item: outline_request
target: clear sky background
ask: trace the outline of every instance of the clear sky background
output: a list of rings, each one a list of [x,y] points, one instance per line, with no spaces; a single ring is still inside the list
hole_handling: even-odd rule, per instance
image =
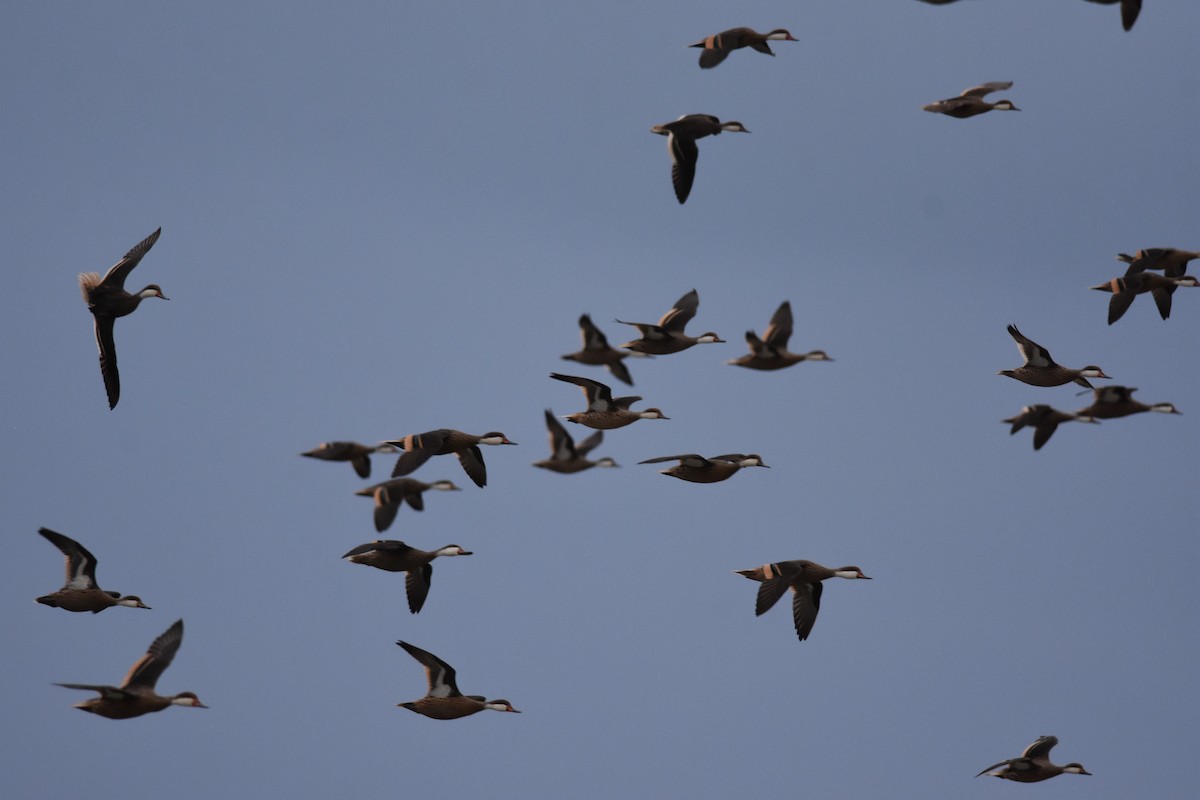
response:
[[[3,326],[5,567],[0,587],[0,674],[7,692],[0,742],[1,793],[18,798],[639,797],[1195,797],[1196,715],[1200,290],[1181,289],[1166,323],[1144,296],[1111,328],[1105,295],[1086,288],[1122,273],[1114,254],[1158,245],[1200,250],[1200,88],[1194,62],[1200,9],[1192,0],[1148,0],[1133,32],[1122,32],[1117,8],[1075,0],[782,2],[214,3],[26,3],[9,8],[0,35],[0,209],[8,260]],[[296,456],[326,439],[376,441],[441,427],[504,432],[521,446],[486,449],[489,487],[471,486],[452,457],[431,460],[414,477],[454,479],[465,491],[428,496],[424,514],[402,509],[387,536],[427,550],[457,542],[476,555],[435,562],[431,595],[420,616],[407,613],[402,578],[338,559],[376,534],[352,468]],[[623,466],[564,477],[530,467],[548,452],[542,413],[582,409],[581,392],[546,377],[557,370],[608,381],[608,372],[559,360],[579,345],[576,317],[588,311],[615,344],[633,337],[612,318],[653,322],[692,287],[702,301],[691,331],[717,330],[729,343],[631,363],[637,392],[672,418],[610,432],[599,450]],[[1184,412],[1062,426],[1042,452],[999,422],[1030,403],[1087,406],[1074,387],[1034,388],[994,374],[1020,364],[1009,322],[1073,367],[1096,363],[1145,402],[1172,401]],[[171,302],[150,301],[115,327],[124,394],[109,412],[77,272],[103,271],[160,224],[164,233],[128,284],[160,283]],[[187,634],[160,692],[195,691],[208,706],[113,722],[71,708],[87,696],[51,682],[117,683],[155,637],[182,616]],[[812,638],[797,643],[787,602],[755,619],[755,586],[731,570],[793,558],[860,566],[874,581],[831,581]],[[62,585],[62,557],[35,530],[45,525],[77,538],[98,556],[101,586],[140,595],[153,609],[74,615],[32,603]],[[525,713],[437,722],[394,707],[425,693],[424,673],[394,640],[431,650],[457,668],[463,691],[507,698]],[[752,132],[703,139],[693,196],[682,208],[673,197],[665,142],[648,128],[689,112],[742,121]],[[796,313],[792,350],[825,349],[836,361],[762,374],[725,365],[786,298]],[[973,775],[1047,733],[1060,736],[1055,762],[1081,761],[1092,773],[1025,789]],[[674,481],[639,459],[690,452],[760,452],[769,466],[712,486]],[[775,43],[776,59],[745,50],[703,73],[686,45],[736,25],[789,28],[800,41]],[[977,83],[1007,80],[1020,111],[955,121],[920,109]]]

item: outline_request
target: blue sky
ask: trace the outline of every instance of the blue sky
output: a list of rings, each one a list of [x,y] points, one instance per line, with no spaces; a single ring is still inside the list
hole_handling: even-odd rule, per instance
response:
[[[1121,273],[1115,254],[1158,245],[1198,250],[1200,87],[1187,63],[1200,15],[1193,2],[1149,0],[1132,32],[1122,32],[1117,8],[1081,2],[826,1],[809,3],[402,4],[24,4],[0,31],[2,207],[10,264],[2,367],[8,377],[5,488],[10,550],[0,597],[8,723],[0,733],[4,786],[12,796],[117,798],[246,796],[727,797],[740,793],[947,798],[1008,796],[1016,788],[973,774],[1048,733],[1060,736],[1056,762],[1081,761],[1094,777],[1061,776],[1043,789],[1064,798],[1184,797],[1194,793],[1197,516],[1200,291],[1180,289],[1168,322],[1142,297],[1115,326],[1106,326],[1107,296],[1086,288]],[[521,446],[487,449],[488,488],[472,487],[453,460],[434,458],[414,477],[455,480],[465,491],[429,497],[425,513],[402,509],[387,536],[426,549],[457,542],[476,555],[437,563],[425,610],[409,615],[401,577],[345,563],[338,556],[377,535],[351,467],[297,457],[326,439],[384,440],[441,427],[504,432]],[[692,333],[715,330],[729,342],[631,364],[637,392],[672,418],[610,432],[598,450],[623,466],[564,477],[530,467],[548,451],[542,409],[581,410],[581,393],[546,376],[556,370],[608,381],[608,372],[559,360],[578,347],[577,316],[587,311],[615,344],[633,337],[614,318],[651,322],[692,287],[701,295]],[[1073,386],[1040,390],[994,374],[1021,362],[1004,326],[1013,323],[1069,366],[1096,363],[1145,402],[1172,401],[1184,412],[1063,426],[1041,452],[999,422],[1029,403],[1084,407]],[[128,282],[161,284],[166,296],[116,324],[123,399],[109,412],[76,273],[105,269],[160,224],[164,234]],[[186,638],[159,691],[194,690],[208,706],[112,722],[70,708],[85,697],[52,682],[116,683],[157,635],[182,616]],[[756,620],[753,585],[731,571],[796,558],[860,566],[874,581],[830,583],[811,639],[797,643],[785,603]],[[72,615],[31,602],[61,585],[61,557],[35,531],[43,525],[75,537],[98,556],[101,586],[139,595],[154,609]],[[507,698],[525,713],[436,722],[394,707],[424,694],[424,673],[395,640],[431,650],[457,668],[463,691]],[[754,134],[705,138],[689,203],[675,203],[665,142],[648,128],[688,112],[742,121]],[[786,298],[796,314],[792,350],[825,349],[835,360],[765,374],[725,366]],[[709,487],[661,477],[643,458],[691,452],[759,452],[770,466]],[[735,25],[792,30],[773,59],[745,50],[703,73],[686,45]],[[957,120],[921,112],[921,105],[1000,79],[1021,111]]]

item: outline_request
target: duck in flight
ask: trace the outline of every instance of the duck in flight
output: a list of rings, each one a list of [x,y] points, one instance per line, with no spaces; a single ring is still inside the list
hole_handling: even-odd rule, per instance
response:
[[[124,257],[110,268],[103,277],[93,272],[79,274],[79,281],[83,297],[94,318],[95,335],[99,351],[100,366],[108,398],[110,410],[116,407],[120,396],[120,382],[113,333],[115,319],[132,313],[144,298],[153,297],[168,299],[157,284],[150,284],[134,294],[125,291],[124,286],[127,277],[160,237],[161,227],[128,252]]]

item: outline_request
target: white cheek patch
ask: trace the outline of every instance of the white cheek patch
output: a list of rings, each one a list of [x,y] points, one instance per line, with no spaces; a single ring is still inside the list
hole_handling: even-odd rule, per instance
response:
[[[841,570],[839,571],[835,571],[835,576],[843,578],[858,578],[858,573],[852,571],[846,570]]]

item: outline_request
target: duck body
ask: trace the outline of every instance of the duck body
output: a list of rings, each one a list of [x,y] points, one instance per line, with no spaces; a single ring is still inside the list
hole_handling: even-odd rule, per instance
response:
[[[662,355],[677,353],[699,344],[725,342],[715,332],[707,332],[699,337],[686,336],[685,329],[687,324],[697,313],[699,303],[698,292],[694,289],[680,298],[668,312],[662,316],[657,324],[615,321],[638,328],[641,338],[623,344],[622,347],[645,354]]]
[[[120,687],[96,685],[59,683],[55,685],[67,688],[96,691],[100,695],[78,703],[74,707],[111,719],[127,719],[162,710],[172,705],[206,708],[193,692],[184,692],[171,696],[160,696],[155,691],[155,685],[162,673],[171,663],[182,641],[183,625],[180,619],[155,639],[145,655],[133,665]]]
[[[988,93],[1010,89],[1013,82],[990,82],[966,89],[959,96],[942,100],[923,106],[923,110],[962,119],[973,117],[994,110],[1020,110],[1010,101],[1004,98],[993,103],[983,99]]]
[[[353,563],[371,566],[384,571],[406,573],[406,592],[410,613],[417,614],[422,609],[430,588],[432,569],[431,562],[438,557],[466,556],[474,554],[455,544],[448,545],[433,551],[424,551],[413,548],[398,540],[380,540],[357,546],[342,557]]]
[[[464,470],[474,483],[482,489],[486,484],[486,468],[479,445],[516,445],[501,432],[493,431],[478,436],[451,429],[440,429],[420,434],[411,434],[400,440],[385,442],[405,451],[398,460],[392,472],[392,477],[405,476],[414,471],[432,456],[455,454]]]
[[[1180,414],[1173,404],[1168,402],[1149,404],[1142,403],[1133,399],[1132,394],[1138,388],[1113,385],[1095,389],[1093,403],[1086,408],[1075,413],[1079,415],[1105,419],[1118,418],[1145,412],[1156,412],[1172,414]]]
[[[370,477],[371,469],[370,454],[377,452],[394,452],[396,448],[383,445],[377,445],[371,446],[351,441],[332,441],[322,443],[315,449],[301,453],[302,456],[323,460],[339,462],[350,462],[357,475],[364,479]]]
[[[599,430],[577,445],[570,435],[548,408],[545,412],[545,421],[549,434],[551,453],[550,458],[535,462],[533,466],[545,469],[562,474],[574,474],[596,466],[607,467],[614,467],[618,466],[613,459],[606,457],[593,461],[587,458],[588,454],[603,441],[603,432]]]
[[[486,710],[521,713],[506,700],[498,699],[489,701],[483,696],[464,696],[459,690],[456,683],[456,671],[448,664],[433,654],[399,640],[398,645],[425,667],[429,686],[427,695],[415,701],[405,702],[397,705],[433,719],[448,720],[461,718]]]
[[[570,414],[564,417],[570,421],[598,430],[609,430],[626,426],[641,419],[668,419],[658,408],[652,408],[641,411],[632,411],[629,406],[643,398],[639,396],[612,397],[611,388],[604,384],[585,378],[557,373],[550,373],[551,378],[580,386],[584,393],[588,407],[583,411]]]
[[[1049,752],[1059,742],[1056,736],[1043,736],[1027,747],[1020,757],[999,762],[981,771],[976,777],[986,774],[1003,779],[1026,783],[1039,782],[1065,773],[1070,774],[1092,775],[1076,762],[1061,766],[1050,763]]]
[[[651,132],[666,136],[668,140],[668,148],[672,161],[672,183],[678,201],[682,206],[688,198],[694,182],[698,153],[697,140],[712,135],[718,135],[725,131],[751,133],[741,123],[736,121],[722,122],[715,116],[700,114],[682,115],[674,121],[652,126]]]
[[[440,480],[429,484],[411,478],[403,477],[391,479],[355,492],[356,495],[370,497],[374,499],[374,522],[377,532],[383,532],[392,524],[399,509],[405,502],[416,511],[424,511],[423,493],[430,490],[441,491],[460,491],[459,487],[447,480]]]
[[[1046,349],[1021,334],[1015,325],[1008,325],[1007,330],[1017,344],[1019,350],[1026,362],[1017,369],[1000,371],[996,374],[1008,376],[1030,385],[1044,387],[1054,387],[1073,382],[1086,388],[1094,389],[1087,378],[1109,378],[1099,366],[1091,365],[1078,369],[1071,369],[1056,363]]]
[[[120,398],[120,381],[113,332],[115,319],[130,314],[137,309],[143,299],[150,297],[168,299],[157,284],[150,284],[132,295],[123,288],[128,275],[159,238],[161,227],[132,249],[106,272],[102,279],[97,272],[79,274],[79,283],[83,297],[94,318],[94,330],[99,352],[100,365],[110,409],[114,409]]]
[[[766,33],[760,33],[748,27],[738,27],[707,37],[689,47],[704,49],[699,58],[699,66],[704,69],[710,69],[720,64],[732,51],[747,47],[764,54],[774,56],[768,41],[798,41],[785,29],[776,29]]]
[[[1047,443],[1061,423],[1069,421],[1096,423],[1097,420],[1082,412],[1074,414],[1060,411],[1044,404],[1023,407],[1019,415],[1001,421],[1011,425],[1010,436],[1028,425],[1034,428],[1033,449],[1038,451]]]
[[[723,481],[731,477],[744,467],[768,467],[757,454],[729,454],[710,457],[706,458],[697,454],[683,454],[679,455],[651,458],[638,463],[647,464],[677,460],[681,463],[659,472],[688,482],[701,483],[713,483]]]
[[[55,592],[35,599],[37,603],[74,612],[88,612],[97,613],[113,606],[121,606],[150,609],[136,596],[123,596],[118,592],[102,590],[97,584],[95,577],[96,558],[83,546],[71,538],[47,528],[40,528],[38,532],[64,554],[66,561],[66,581],[63,587]]]
[[[763,371],[779,370],[807,360],[824,361],[833,361],[824,351],[816,350],[804,354],[792,353],[786,349],[793,330],[793,317],[789,301],[784,301],[775,312],[761,339],[752,330],[746,332],[745,338],[750,350],[749,354],[727,362],[728,364]]]
[[[575,353],[565,354],[560,358],[592,366],[606,366],[611,374],[619,380],[632,386],[633,382],[627,366],[622,361],[628,356],[640,356],[644,354],[614,348],[610,346],[605,335],[591,320],[589,314],[584,314],[578,319],[583,341],[583,348]]]
[[[1112,325],[1121,318],[1131,305],[1137,295],[1147,293],[1152,295],[1161,318],[1165,320],[1169,318],[1172,306],[1172,295],[1179,286],[1198,287],[1200,283],[1195,276],[1168,277],[1159,275],[1155,272],[1137,271],[1132,264],[1125,276],[1114,278],[1102,284],[1090,287],[1095,290],[1110,292],[1112,296],[1109,303],[1108,324]]]
[[[847,566],[831,569],[807,560],[794,560],[763,565],[753,569],[735,571],[747,578],[761,583],[757,594],[755,614],[760,616],[771,608],[790,587],[793,593],[793,618],[795,630],[800,641],[806,640],[810,634],[818,614],[823,587],[822,581],[835,577],[849,579],[870,579],[856,566]]]

